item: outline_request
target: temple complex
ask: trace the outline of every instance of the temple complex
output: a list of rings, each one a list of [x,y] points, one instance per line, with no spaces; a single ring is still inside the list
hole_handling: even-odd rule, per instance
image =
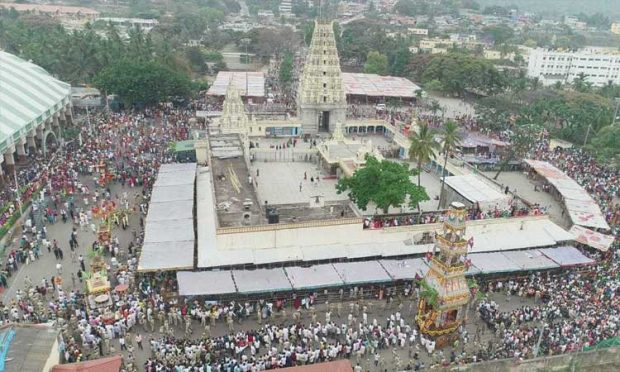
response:
[[[470,299],[470,293],[465,276],[468,261],[466,259],[469,242],[465,237],[467,210],[463,204],[455,202],[452,203],[443,223],[443,231],[437,235],[433,254],[429,254],[429,270],[422,283],[421,293],[416,320],[421,332],[436,340],[437,347],[441,347],[453,341],[454,337],[458,337],[458,328],[466,319],[465,309]]]
[[[326,131],[333,132],[337,122],[344,123],[346,119],[346,97],[342,79],[339,58],[334,35],[332,22],[316,21],[313,35],[301,77],[298,94],[298,115],[301,119],[303,134],[314,134],[320,131]]]

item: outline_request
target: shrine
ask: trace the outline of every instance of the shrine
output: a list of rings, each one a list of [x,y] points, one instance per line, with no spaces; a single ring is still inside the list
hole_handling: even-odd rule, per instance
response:
[[[467,208],[461,203],[453,202],[450,207],[443,223],[443,231],[437,234],[433,253],[427,254],[430,268],[424,279],[420,283],[422,287],[416,320],[422,334],[429,336],[435,340],[437,347],[443,347],[458,338],[457,329],[466,319],[466,307],[470,299],[470,291],[464,274],[468,270],[467,250],[470,243],[465,237]]]
[[[342,79],[339,58],[333,28],[333,22],[316,21],[311,42],[299,83],[298,98],[298,115],[301,119],[303,134],[314,134],[321,131],[328,132],[333,132],[336,124],[346,122],[346,97]]]

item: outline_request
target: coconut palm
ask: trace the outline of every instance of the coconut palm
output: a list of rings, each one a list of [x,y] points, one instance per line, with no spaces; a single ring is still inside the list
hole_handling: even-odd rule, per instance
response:
[[[415,160],[417,165],[418,173],[418,186],[421,186],[421,179],[422,165],[427,162],[436,157],[435,151],[439,149],[439,144],[435,141],[433,133],[428,124],[422,124],[419,128],[417,132],[413,130],[409,138],[411,143],[409,154],[410,159]],[[420,212],[420,207],[418,203],[418,212]]]
[[[455,147],[459,145],[462,139],[458,124],[453,121],[448,120],[450,121],[446,121],[442,128],[441,132],[441,136],[443,141],[442,150],[445,158],[443,167],[441,187],[439,203],[438,208],[442,205],[445,191],[446,168],[449,156],[450,151],[452,151]]]

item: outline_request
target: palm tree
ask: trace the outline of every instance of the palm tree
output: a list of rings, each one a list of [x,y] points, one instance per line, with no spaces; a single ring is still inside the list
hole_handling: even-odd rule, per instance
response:
[[[421,186],[421,179],[422,165],[427,162],[436,157],[435,150],[439,150],[439,144],[434,139],[433,131],[428,126],[428,124],[424,124],[420,126],[418,131],[412,131],[410,137],[411,145],[409,151],[409,155],[410,159],[415,160],[417,164],[418,174],[418,186]],[[418,214],[420,211],[420,207],[418,203]]]
[[[446,168],[450,151],[452,151],[455,147],[459,145],[462,139],[458,124],[453,121],[449,120],[443,125],[441,134],[443,142],[442,150],[445,158],[443,167],[441,187],[440,196],[438,207],[442,204],[445,192],[445,188]]]

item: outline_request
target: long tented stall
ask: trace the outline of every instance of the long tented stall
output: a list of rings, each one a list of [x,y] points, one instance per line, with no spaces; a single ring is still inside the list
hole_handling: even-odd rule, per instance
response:
[[[206,271],[192,272],[186,271],[177,273],[177,279],[180,296],[192,296],[203,295],[208,296],[229,294],[238,292],[233,280],[231,271],[227,270],[222,271]],[[208,286],[204,284],[208,282]]]
[[[580,243],[584,244],[591,247],[603,252],[607,252],[613,243],[616,238],[612,235],[605,235],[581,226],[573,225],[569,231],[575,236],[575,240]]]
[[[249,294],[272,292],[291,291],[292,287],[283,269],[281,268],[277,268],[273,269],[238,270],[231,271],[237,288],[240,293]]]
[[[583,255],[579,250],[574,247],[570,246],[562,246],[564,247],[548,248],[539,250],[546,256],[558,264],[562,267],[578,266],[583,265],[589,265],[594,263],[595,261]]]
[[[194,264],[194,258],[195,237],[193,223],[193,207],[194,185],[196,163],[185,163],[183,164],[165,164],[160,167],[158,177],[154,185],[149,208],[145,223],[145,230],[144,241],[138,265],[138,272],[192,269]]]
[[[429,269],[427,260],[423,258],[408,258],[410,259],[392,260],[388,259],[315,265],[308,267],[291,267],[267,269],[188,272],[176,272],[180,296],[194,296],[201,295],[215,297],[228,294],[237,294],[241,295],[297,291],[310,291],[324,288],[388,283],[401,280],[412,280],[423,277]],[[467,256],[472,264],[468,269],[467,276],[555,269],[561,267],[593,264],[593,260],[583,255],[577,248],[567,246],[557,248],[537,249],[497,252],[472,253]]]
[[[610,228],[599,206],[583,187],[556,167],[547,162],[528,159],[523,161],[539,175],[552,185],[562,197],[567,211],[573,224],[586,227],[598,229],[609,230]]]
[[[559,268],[559,265],[547,257],[538,250],[526,250],[522,251],[510,251],[502,252],[502,254],[515,264],[519,269],[520,271],[543,270]]]
[[[332,264],[322,264],[309,267],[287,267],[284,269],[293,289],[298,290],[322,288],[338,286],[341,286],[345,284],[334,268]]]
[[[488,253],[477,253],[469,254],[468,257],[473,265],[477,267],[480,271],[489,274],[520,271],[520,269],[518,265],[512,261],[501,252],[490,252]]]
[[[482,211],[488,211],[497,208],[501,210],[507,210],[510,206],[511,198],[507,195],[503,193],[495,186],[491,185],[483,180],[479,176],[472,174],[455,176],[446,177],[445,181],[448,186],[446,190],[447,196],[443,199],[451,202],[456,201],[461,202],[469,207],[478,205]]]
[[[422,258],[413,258],[415,259],[391,260],[380,260],[379,262],[388,274],[394,280],[411,280],[424,277],[428,270],[428,266]]]
[[[379,283],[390,282],[392,279],[378,261],[360,261],[358,262],[354,262],[334,263],[333,266],[345,284],[350,285],[369,283]]]

